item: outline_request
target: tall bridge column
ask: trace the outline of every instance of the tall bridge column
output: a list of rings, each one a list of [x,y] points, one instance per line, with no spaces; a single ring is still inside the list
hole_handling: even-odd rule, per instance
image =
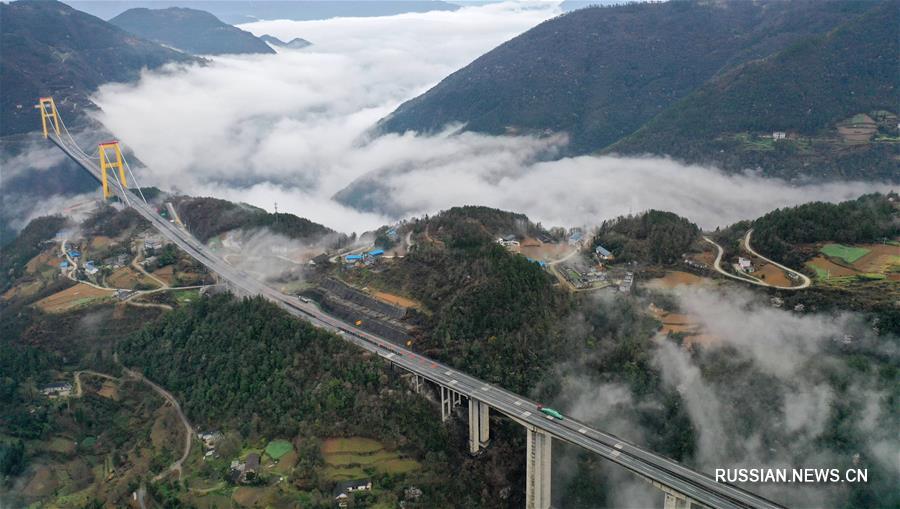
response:
[[[549,509],[551,502],[551,447],[552,439],[551,435],[541,430],[527,426],[526,502],[526,509]]]
[[[468,406],[469,408],[468,414],[469,420],[469,448],[471,454],[477,454],[482,447],[486,447],[489,441],[489,416],[490,408],[486,403],[470,398]]]
[[[704,509],[707,507],[676,491],[671,488],[651,479],[645,478],[649,482],[664,493],[664,509]]]
[[[442,422],[445,422],[450,416],[452,412],[453,403],[452,399],[453,395],[451,390],[443,386],[440,387],[441,397],[441,414]]]

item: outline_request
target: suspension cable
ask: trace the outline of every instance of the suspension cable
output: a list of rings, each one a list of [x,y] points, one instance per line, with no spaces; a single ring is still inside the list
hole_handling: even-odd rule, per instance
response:
[[[141,187],[130,167],[124,154],[122,154],[122,159],[127,170],[132,179],[137,187],[138,192],[145,204],[147,201],[143,194]]]

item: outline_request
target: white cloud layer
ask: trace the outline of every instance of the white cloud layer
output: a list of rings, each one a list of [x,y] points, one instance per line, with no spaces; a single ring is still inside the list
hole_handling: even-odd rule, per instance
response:
[[[630,159],[584,157],[553,160],[565,138],[497,137],[472,134],[388,135],[369,140],[366,131],[403,101],[417,95],[488,50],[559,12],[556,3],[507,3],[465,7],[455,12],[415,13],[376,18],[343,18],[315,21],[263,21],[242,26],[257,34],[268,33],[284,39],[302,36],[315,44],[303,50],[284,50],[275,55],[217,57],[209,66],[145,73],[137,85],[110,84],[101,88],[94,99],[103,108],[97,117],[153,170],[143,172],[142,181],[195,194],[245,201],[272,211],[273,205],[345,232],[369,230],[401,216],[429,213],[455,205],[482,204],[523,212],[548,225],[592,224],[615,215],[651,208],[673,210],[709,227],[757,216],[773,208],[815,199],[840,200],[882,187],[859,182],[795,187],[783,182],[749,175],[727,176],[714,169],[682,165],[666,159]],[[367,195],[376,213],[362,212],[333,200],[334,195],[356,180],[355,191]],[[363,176],[376,177],[377,185],[358,184]]]

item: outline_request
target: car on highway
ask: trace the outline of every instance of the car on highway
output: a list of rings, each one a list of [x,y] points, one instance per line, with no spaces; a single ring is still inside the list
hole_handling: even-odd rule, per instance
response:
[[[310,303],[311,302],[310,299],[301,295],[298,295],[298,299],[302,302],[306,303]]]
[[[536,408],[541,412],[547,415],[559,420],[563,420],[564,418],[562,414],[556,410],[539,404]]]

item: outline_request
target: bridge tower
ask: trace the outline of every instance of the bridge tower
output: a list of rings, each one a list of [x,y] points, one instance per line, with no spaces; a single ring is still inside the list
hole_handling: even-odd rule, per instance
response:
[[[61,136],[60,121],[55,102],[52,97],[41,97],[37,106],[40,110],[44,137],[48,138],[49,135],[48,122],[49,121],[53,129],[58,137]]]
[[[108,180],[108,169],[115,171],[118,170],[120,182],[123,188],[127,188],[127,184],[123,162],[123,158],[120,146],[117,140],[99,143],[98,148],[102,180],[102,185],[104,198],[108,199],[110,195]],[[108,150],[112,150],[112,159]]]

